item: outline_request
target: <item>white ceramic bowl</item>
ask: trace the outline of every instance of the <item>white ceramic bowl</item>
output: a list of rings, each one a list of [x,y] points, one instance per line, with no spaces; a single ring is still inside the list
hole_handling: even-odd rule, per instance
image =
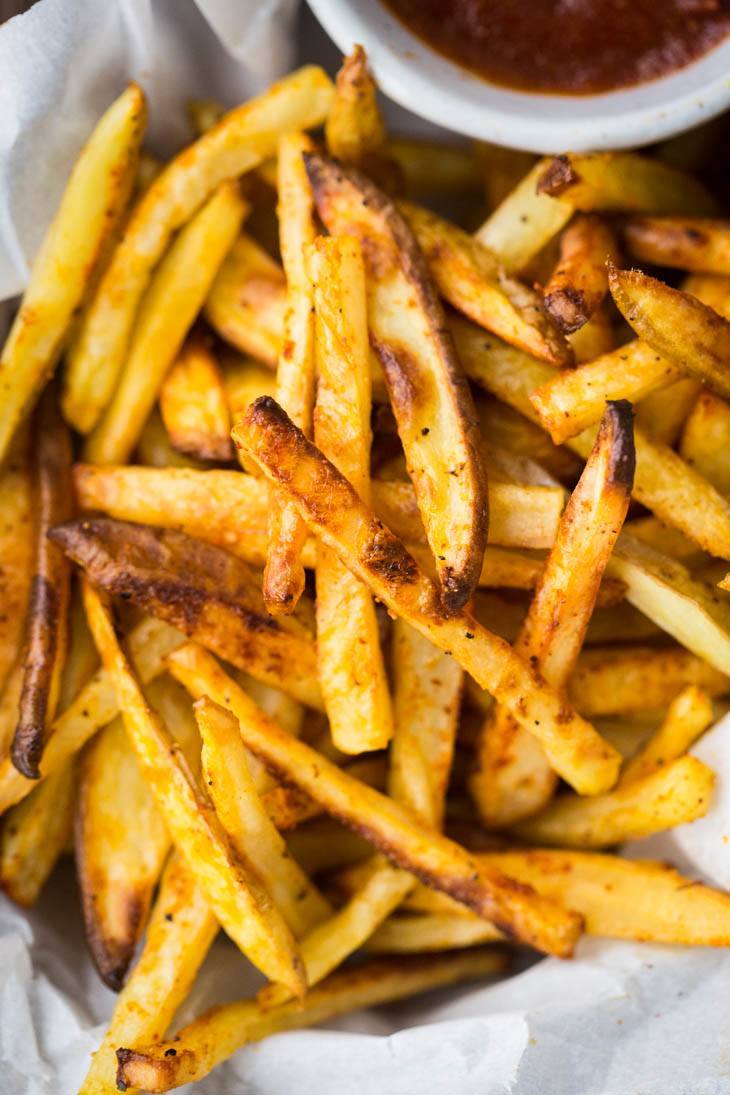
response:
[[[585,96],[533,94],[508,90],[485,82],[434,51],[414,35],[377,0],[308,0],[310,7],[327,32],[345,54],[356,42],[364,45],[377,81],[385,94],[414,113],[451,130],[502,145],[543,153],[629,147],[651,143],[682,131],[716,115],[730,105],[730,38],[699,60],[672,75],[621,91]]]

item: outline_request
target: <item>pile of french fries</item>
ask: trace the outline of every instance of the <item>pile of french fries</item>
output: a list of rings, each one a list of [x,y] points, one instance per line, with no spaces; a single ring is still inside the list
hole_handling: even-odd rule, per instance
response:
[[[144,151],[145,98],[132,84],[101,118],[72,172],[6,343],[0,367],[0,681],[0,883],[11,900],[31,906],[61,855],[74,854],[89,953],[119,1001],[80,1092],[165,1091],[200,1078],[244,1044],[341,1013],[506,970],[515,943],[567,959],[582,933],[690,945],[730,946],[730,895],[684,878],[668,865],[620,858],[617,846],[701,818],[712,805],[714,773],[688,750],[723,712],[730,692],[730,228],[695,172],[637,152],[533,158],[483,146],[467,151],[388,136],[363,51],[356,47],[333,83],[318,67],[306,66],[228,114],[214,103],[192,104],[193,142],[165,165]],[[174,1021],[219,930],[267,979],[257,996],[215,1007],[179,1030]],[[422,203],[460,210],[458,225]]]

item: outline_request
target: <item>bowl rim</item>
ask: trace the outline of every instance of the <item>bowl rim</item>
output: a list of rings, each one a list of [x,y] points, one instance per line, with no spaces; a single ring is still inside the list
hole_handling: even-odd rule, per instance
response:
[[[629,88],[589,96],[551,95],[514,91],[491,84],[434,51],[396,18],[379,0],[307,0],[320,24],[344,53],[360,42],[366,50],[378,84],[387,96],[414,113],[454,132],[506,146],[541,153],[627,148],[662,140],[714,117],[730,104],[730,36],[696,61],[675,73]]]

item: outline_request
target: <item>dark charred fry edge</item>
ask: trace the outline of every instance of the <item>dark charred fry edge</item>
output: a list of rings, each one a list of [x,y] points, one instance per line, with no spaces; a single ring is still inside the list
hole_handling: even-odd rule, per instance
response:
[[[575,170],[568,156],[561,154],[553,158],[537,181],[536,190],[537,194],[546,194],[553,197],[557,197],[580,181],[580,176]]]
[[[34,491],[37,518],[35,570],[31,586],[26,624],[24,659],[25,668],[19,706],[19,717],[11,747],[12,764],[28,779],[40,779],[39,766],[46,742],[48,721],[53,717],[62,658],[65,651],[70,582],[70,566],[62,551],[49,540],[48,532],[53,525],[70,517],[72,512],[72,452],[70,434],[58,411],[55,387],[50,387],[44,395],[34,418],[33,431],[35,437],[33,467]]]
[[[608,400],[594,447],[596,451],[605,441],[609,441],[608,448],[611,462],[607,482],[630,492],[633,486],[636,462],[636,456],[633,435],[633,407],[629,400]],[[613,437],[608,439],[609,430]]]
[[[468,459],[459,474],[471,476],[473,496],[471,534],[462,556],[454,561],[436,559],[444,611],[452,615],[466,604],[477,586],[488,536],[488,500],[486,478],[481,459],[479,424],[467,378],[460,367],[452,337],[447,327],[443,310],[421,251],[409,226],[392,201],[368,179],[354,169],[345,170],[335,162],[315,154],[303,154],[316,205],[321,213],[329,174],[334,173],[337,180],[346,179],[361,195],[362,204],[372,208],[381,216],[398,252],[403,273],[416,295],[438,350],[440,360],[445,364],[447,384],[439,386],[442,391],[446,388],[451,396],[456,421],[462,423],[462,432]],[[371,336],[371,340],[384,372],[394,413],[397,419],[409,415],[413,389],[407,368],[393,348]],[[424,514],[424,525],[428,537],[429,523]]]
[[[571,286],[565,286],[547,294],[544,299],[545,308],[565,333],[571,333],[577,331],[587,323],[590,318],[590,314],[585,295],[582,291]]]

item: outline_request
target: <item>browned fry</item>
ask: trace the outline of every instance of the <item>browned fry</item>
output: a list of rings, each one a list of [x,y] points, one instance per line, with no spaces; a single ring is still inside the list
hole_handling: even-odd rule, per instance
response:
[[[681,456],[718,490],[724,494],[730,494],[730,404],[713,393],[702,390],[684,424],[680,447]]]
[[[548,682],[558,688],[565,688],[576,664],[595,603],[601,579],[628,510],[635,466],[630,403],[608,403],[594,447],[563,515],[557,537],[538,584],[530,609],[515,643],[515,651],[532,664],[536,664]],[[519,725],[507,709],[498,706],[485,722],[477,753],[476,770],[469,785],[484,821],[490,826],[508,825],[540,809],[550,799],[556,784],[555,769],[565,770],[565,764],[557,765],[554,752],[542,749],[538,740]]]
[[[286,280],[282,268],[249,236],[242,234],[226,256],[211,287],[204,310],[206,319],[220,336],[233,346],[274,368],[280,354],[286,304]]]
[[[338,553],[343,562],[368,585],[382,602],[442,649],[451,653],[480,684],[508,706],[518,720],[539,738],[552,757],[565,757],[562,741],[570,741],[570,762],[560,766],[562,774],[586,793],[595,793],[614,784],[620,757],[567,705],[564,695],[551,687],[503,641],[480,625],[470,613],[463,611],[450,618],[439,615],[439,597],[434,584],[422,574],[400,541],[372,513],[338,472],[286,417],[272,399],[259,399],[233,429],[234,442],[242,447],[268,477],[285,489],[317,534]]]
[[[203,460],[228,461],[234,457],[230,439],[230,414],[220,369],[208,342],[201,334],[192,333],[164,380],[160,392],[160,408],[165,426],[173,446],[180,451]]]
[[[604,220],[593,214],[583,214],[577,216],[562,233],[560,259],[544,291],[545,307],[565,333],[571,333],[584,326],[596,311],[608,291],[607,261],[617,262],[617,247],[614,233]]]
[[[5,816],[0,837],[0,887],[15,902],[23,906],[33,906],[68,841],[71,832],[75,783],[74,763],[68,761],[48,778],[36,784],[32,792]]]
[[[673,700],[661,725],[624,767],[619,782],[625,784],[644,777],[683,755],[700,735],[710,726],[713,720],[713,706],[708,694],[694,685],[687,685]]]
[[[429,544],[434,555],[445,610],[456,611],[468,600],[478,581],[487,534],[487,492],[478,446],[478,426],[468,386],[459,366],[440,305],[412,231],[389,199],[364,177],[325,158],[312,155],[305,157],[317,210],[331,234],[353,233],[362,243],[368,281],[368,316],[372,344],[382,366]],[[406,309],[401,305],[406,298],[412,304]]]
[[[553,318],[544,311],[539,293],[504,273],[494,257],[484,245],[459,228],[426,209],[409,203],[401,203],[401,208],[429,265],[430,272],[440,293],[452,305],[479,325],[539,358],[558,365],[570,363],[572,357],[570,348]]]
[[[34,532],[32,516],[32,487],[27,433],[23,432],[9,454],[8,460],[0,473],[0,689],[9,676],[19,656],[22,639],[23,625],[34,564]]]
[[[262,795],[262,802],[272,822],[279,831],[293,830],[301,824],[322,814],[322,808],[317,802],[294,787],[281,785],[275,785]],[[381,791],[386,787],[386,763],[382,754],[353,759],[347,766],[348,773],[354,778]]]
[[[91,581],[114,596],[120,596],[202,642],[230,662],[310,706],[321,708],[314,644],[311,635],[296,618],[277,621],[266,614],[256,577],[243,562],[226,552],[179,532],[114,521],[104,517],[67,522],[53,529],[52,538],[85,570]]]
[[[328,153],[342,163],[361,169],[372,179],[387,190],[396,189],[401,179],[397,162],[390,157],[386,145],[386,131],[377,101],[377,88],[369,71],[366,52],[361,45],[354,45],[350,54],[344,58],[335,80],[335,91],[325,125],[325,134]]]
[[[504,952],[492,946],[456,953],[373,961],[335,973],[309,992],[303,1003],[292,1000],[265,1011],[253,998],[213,1008],[181,1030],[171,1040],[134,1049],[120,1048],[117,1082],[129,1087],[140,1087],[152,1092],[162,1092],[203,1078],[218,1064],[242,1046],[282,1031],[313,1025],[344,1012],[391,1002],[434,988],[463,981],[475,980],[504,971],[507,964]]]
[[[70,436],[57,408],[55,388],[51,387],[45,393],[33,421],[34,457],[35,559],[25,629],[24,675],[19,707],[19,718],[15,731],[11,751],[13,764],[26,778],[37,779],[40,775],[39,766],[47,741],[58,698],[61,675],[66,653],[70,583],[70,568],[61,550],[47,538],[49,529],[72,515],[71,464],[72,456]]]
[[[730,322],[691,294],[671,287],[636,270],[621,270],[611,267],[609,273],[610,289],[618,308],[640,337],[671,364],[698,377],[723,396],[730,396]]]
[[[730,221],[689,216],[683,217],[667,217],[638,216],[629,218],[622,224],[622,240],[627,251],[633,258],[660,266],[676,267],[684,270],[725,275],[730,274]]]

